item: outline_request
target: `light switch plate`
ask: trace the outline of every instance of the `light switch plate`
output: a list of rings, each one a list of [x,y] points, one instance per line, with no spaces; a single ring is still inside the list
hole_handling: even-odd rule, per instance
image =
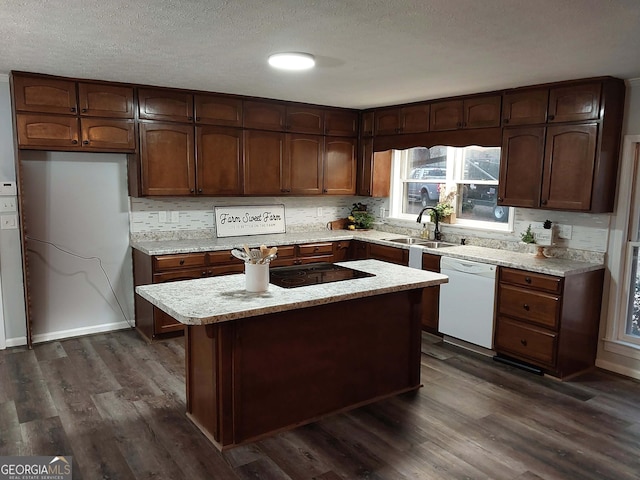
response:
[[[158,214],[158,219],[159,223],[167,223],[167,212],[165,211],[159,211]]]
[[[180,213],[179,211],[171,211],[170,214],[170,223],[179,223],[179,219]]]
[[[16,205],[16,197],[13,197],[10,196],[6,197],[0,197],[0,212],[14,212],[17,210]]]
[[[570,225],[556,225],[558,233],[558,238],[563,239],[571,239],[572,237],[572,226]]]
[[[8,215],[1,215],[0,218],[0,229],[17,229],[17,214],[12,214]]]

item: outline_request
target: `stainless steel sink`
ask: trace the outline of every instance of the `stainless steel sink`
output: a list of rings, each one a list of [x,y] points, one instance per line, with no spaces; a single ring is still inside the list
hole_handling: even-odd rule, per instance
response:
[[[413,237],[405,237],[403,238],[399,238],[385,239],[388,241],[401,244],[412,245],[418,245],[430,248],[443,248],[448,247],[455,246],[455,244],[446,242],[438,241],[433,241],[421,238]]]
[[[419,245],[423,245],[426,243],[430,243],[430,241],[425,239],[412,237],[408,237],[404,238],[400,238],[386,239],[388,241],[401,244],[414,245],[412,244]]]

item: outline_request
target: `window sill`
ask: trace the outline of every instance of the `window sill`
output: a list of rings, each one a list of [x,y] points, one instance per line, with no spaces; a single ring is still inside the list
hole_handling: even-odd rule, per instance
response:
[[[457,229],[463,231],[472,231],[492,233],[513,233],[514,229],[511,223],[498,223],[475,221],[471,221],[458,218],[456,222],[451,224],[442,222],[439,224],[441,228],[450,229],[454,231]],[[421,224],[416,222],[414,217],[405,216],[401,217],[388,217],[384,219],[385,223],[406,228],[414,228],[421,231]],[[421,223],[433,224],[433,222],[428,221]]]
[[[604,350],[609,352],[627,357],[636,359],[640,360],[640,345],[620,340],[603,339],[604,343]]]

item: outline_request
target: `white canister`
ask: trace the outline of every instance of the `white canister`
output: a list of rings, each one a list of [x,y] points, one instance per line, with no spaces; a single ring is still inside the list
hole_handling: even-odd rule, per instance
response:
[[[269,264],[259,264],[245,263],[245,271],[246,291],[251,292],[264,292],[268,290],[269,280]]]

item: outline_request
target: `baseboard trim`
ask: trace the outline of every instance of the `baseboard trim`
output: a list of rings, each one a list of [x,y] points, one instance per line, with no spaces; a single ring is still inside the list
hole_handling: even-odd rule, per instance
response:
[[[5,344],[7,348],[14,347],[23,346],[27,344],[27,341],[26,336],[21,336],[23,337],[7,338]]]
[[[64,330],[33,335],[33,343],[40,343],[57,340],[107,332],[132,328],[131,324],[125,321],[117,322],[73,329]],[[27,344],[26,336],[21,337],[11,338],[6,338],[6,346],[9,347],[23,346]]]
[[[622,375],[640,380],[640,372],[636,369],[631,368],[619,365],[613,362],[605,361],[597,358],[595,363],[596,367],[616,373]]]

